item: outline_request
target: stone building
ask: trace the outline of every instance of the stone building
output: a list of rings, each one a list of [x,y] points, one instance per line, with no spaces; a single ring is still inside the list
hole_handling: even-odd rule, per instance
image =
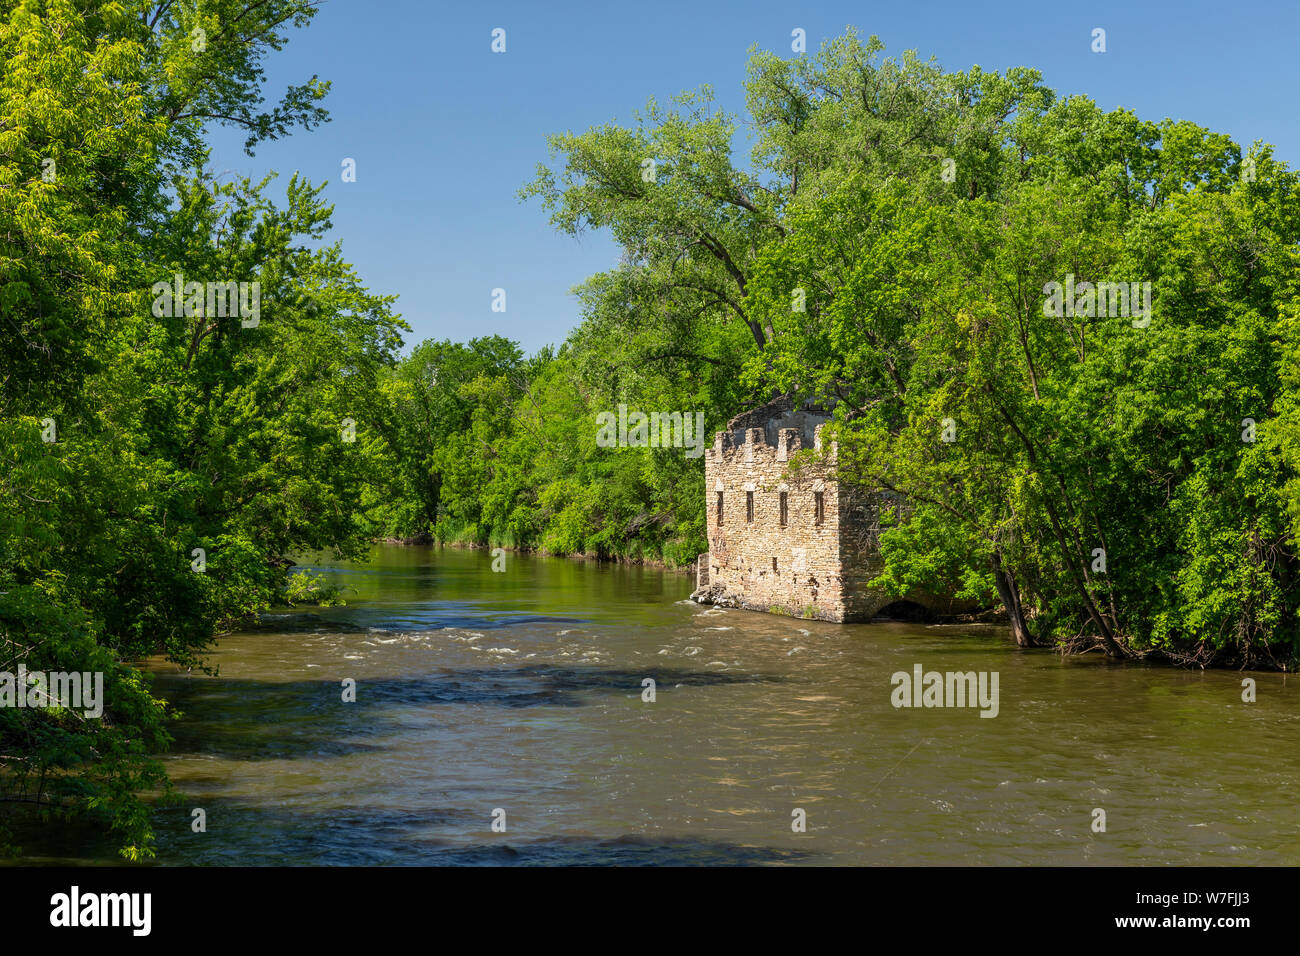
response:
[[[913,592],[901,600],[866,585],[881,569],[878,541],[880,511],[898,500],[836,480],[836,447],[823,448],[822,427],[830,418],[829,410],[812,405],[795,406],[789,399],[780,399],[732,419],[704,455],[709,551],[697,558],[697,588],[691,597],[699,602],[840,622],[868,620],[884,610],[891,614],[949,614],[971,609],[946,598]],[[817,461],[792,473],[788,467],[794,454],[809,447],[823,453]]]

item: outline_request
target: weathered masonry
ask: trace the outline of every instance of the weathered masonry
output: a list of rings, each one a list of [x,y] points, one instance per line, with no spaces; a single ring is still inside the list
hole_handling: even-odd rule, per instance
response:
[[[891,507],[897,499],[840,482],[834,477],[837,451],[834,443],[823,449],[822,427],[830,418],[828,410],[780,399],[733,419],[705,453],[708,551],[697,558],[697,588],[692,597],[699,602],[834,621],[865,621],[900,600],[866,585],[879,571],[879,509]],[[907,605],[942,615],[970,609],[945,598],[913,592],[903,599]],[[788,475],[790,458],[806,447],[824,453],[817,463]]]

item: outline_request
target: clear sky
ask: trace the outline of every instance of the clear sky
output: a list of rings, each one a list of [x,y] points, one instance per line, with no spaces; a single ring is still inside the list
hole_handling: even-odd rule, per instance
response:
[[[603,233],[575,239],[554,233],[539,202],[520,203],[516,193],[546,156],[546,134],[629,120],[651,95],[663,101],[683,90],[710,83],[723,109],[743,114],[745,61],[752,45],[790,55],[791,29],[804,28],[810,53],[851,24],[864,36],[879,34],[890,56],[911,48],[950,69],[1034,67],[1058,94],[1087,94],[1105,110],[1127,106],[1144,119],[1187,119],[1246,144],[1262,138],[1293,168],[1300,164],[1300,2],[1174,0],[1083,3],[921,0],[906,3],[637,0],[604,3],[387,0],[325,0],[313,24],[267,61],[269,99],[315,72],[334,84],[325,102],[333,122],[243,154],[241,133],[216,130],[212,167],[252,175],[279,170],[274,196],[295,169],[314,182],[331,181],[325,195],[335,204],[334,235],[373,292],[401,295],[396,306],[414,330],[407,347],[428,337],[460,340],[496,332],[519,341],[527,352],[563,340],[580,319],[570,289],[589,275],[615,265],[618,251]],[[506,53],[491,52],[491,31],[506,29]],[[491,312],[492,289],[507,292],[507,312]],[[1106,29],[1107,52],[1093,54],[1091,32]],[[343,158],[356,159],[356,182],[341,182]]]

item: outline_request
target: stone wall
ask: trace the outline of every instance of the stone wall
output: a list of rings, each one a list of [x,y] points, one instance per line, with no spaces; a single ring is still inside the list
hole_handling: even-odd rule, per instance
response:
[[[843,532],[841,536],[840,546],[845,592],[845,618],[851,620],[866,620],[892,600],[883,594],[866,586],[881,571],[882,563],[879,552],[880,510],[889,506],[890,500],[847,485],[841,495]]]
[[[761,610],[837,621],[843,619],[845,601],[840,551],[841,519],[838,483],[826,478],[826,466],[806,468],[793,475],[785,474],[791,457],[804,447],[804,429],[799,425],[774,429],[774,443],[768,443],[767,428],[752,425],[740,430],[740,442],[733,431],[717,432],[713,448],[706,451],[707,530],[710,549],[708,561],[708,589],[725,603]],[[815,521],[816,493],[823,494],[822,523]],[[786,525],[780,522],[781,493],[786,494]],[[717,492],[723,493],[722,521],[717,514]],[[816,424],[813,437],[817,448],[820,425]],[[750,520],[748,497],[752,494],[753,514]]]

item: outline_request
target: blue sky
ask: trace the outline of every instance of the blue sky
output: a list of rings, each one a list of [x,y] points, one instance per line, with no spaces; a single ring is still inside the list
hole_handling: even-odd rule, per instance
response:
[[[562,341],[580,319],[570,288],[618,260],[608,236],[591,233],[577,240],[554,232],[538,202],[520,203],[516,193],[546,156],[546,134],[629,120],[651,95],[662,101],[683,90],[710,83],[722,108],[743,114],[746,52],[752,45],[789,55],[792,28],[804,28],[810,52],[851,24],[864,36],[878,34],[892,56],[911,48],[951,69],[1035,67],[1058,94],[1087,94],[1104,109],[1128,107],[1145,119],[1188,119],[1247,144],[1262,138],[1293,168],[1300,164],[1300,4],[1293,2],[1023,2],[923,0],[907,3],[730,2],[617,0],[609,3],[534,2],[441,4],[416,0],[326,0],[313,24],[267,61],[269,99],[315,72],[334,84],[326,102],[333,122],[243,154],[241,133],[214,129],[213,169],[257,176],[278,170],[278,189],[295,169],[313,181],[330,180],[325,196],[336,205],[333,234],[372,291],[400,296],[396,307],[414,330],[407,343],[499,333],[519,341],[527,352]],[[1090,51],[1093,28],[1106,29],[1107,53]],[[507,290],[507,312],[490,311],[493,288]],[[506,53],[491,52],[491,30],[506,29]],[[343,158],[356,159],[357,182],[341,182]]]

